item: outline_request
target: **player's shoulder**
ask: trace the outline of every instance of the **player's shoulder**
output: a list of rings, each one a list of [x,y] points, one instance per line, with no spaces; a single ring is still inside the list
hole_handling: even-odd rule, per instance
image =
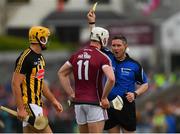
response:
[[[18,57],[17,60],[23,60],[28,58],[26,57],[29,57],[30,52],[31,54],[31,50],[32,49],[28,48],[24,50],[23,50]]]
[[[113,55],[113,54],[108,48],[104,47],[101,49],[102,52],[108,55]]]
[[[25,56],[26,54],[26,56],[32,51],[30,50],[32,49],[28,48],[24,50],[20,53],[20,56]]]
[[[127,58],[127,62],[128,61],[132,64],[138,66],[136,67],[141,67],[141,64],[135,59],[129,56],[129,54],[126,54]]]
[[[99,53],[99,55],[103,58],[109,59],[108,55],[101,50],[97,49],[97,50]]]

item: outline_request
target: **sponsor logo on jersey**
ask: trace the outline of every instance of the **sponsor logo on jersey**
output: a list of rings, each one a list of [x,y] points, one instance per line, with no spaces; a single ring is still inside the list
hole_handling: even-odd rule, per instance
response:
[[[34,62],[34,65],[38,65],[38,62]]]
[[[38,72],[36,74],[36,78],[40,80],[44,78],[45,70],[43,69],[42,69],[38,70]]]
[[[132,71],[131,70],[130,68],[121,68],[121,71],[122,75],[130,75],[128,74]]]

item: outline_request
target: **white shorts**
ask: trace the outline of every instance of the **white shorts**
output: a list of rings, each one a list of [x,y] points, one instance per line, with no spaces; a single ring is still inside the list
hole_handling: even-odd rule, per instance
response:
[[[40,114],[41,115],[43,115],[43,111],[42,107],[38,106],[40,105],[34,104],[29,104],[29,106],[34,115],[37,116]],[[24,121],[23,122],[23,127],[26,127],[29,123]]]
[[[91,105],[83,104],[79,104],[81,105],[75,105],[75,109],[76,121],[78,125],[84,125],[84,124],[96,122],[106,120],[108,119],[107,111],[99,106]]]

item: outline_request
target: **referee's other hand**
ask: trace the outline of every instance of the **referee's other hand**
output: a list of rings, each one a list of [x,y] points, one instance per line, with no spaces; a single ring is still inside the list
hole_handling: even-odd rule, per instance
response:
[[[129,102],[133,102],[135,99],[134,93],[132,92],[127,92],[126,95],[126,97]]]

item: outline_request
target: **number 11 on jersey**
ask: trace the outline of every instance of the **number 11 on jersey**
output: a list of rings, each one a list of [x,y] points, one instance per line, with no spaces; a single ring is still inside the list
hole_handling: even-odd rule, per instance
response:
[[[86,61],[80,60],[77,62],[78,68],[78,79],[81,80],[82,80],[82,71],[84,71],[84,78],[85,80],[89,80],[88,74],[89,68],[89,60],[84,60]],[[82,70],[82,66],[84,66],[84,70]]]

